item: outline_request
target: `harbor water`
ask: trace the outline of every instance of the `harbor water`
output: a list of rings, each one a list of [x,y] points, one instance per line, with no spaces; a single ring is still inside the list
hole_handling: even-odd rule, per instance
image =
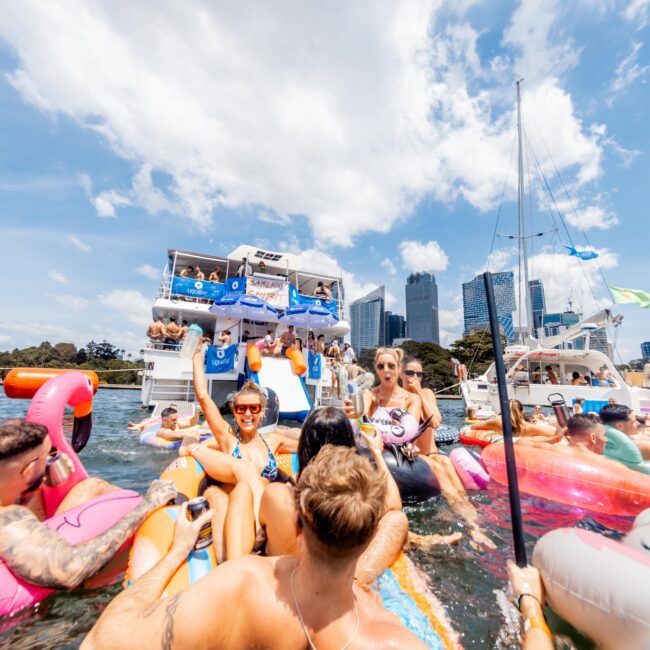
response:
[[[519,648],[517,614],[506,598],[506,560],[512,557],[510,522],[507,489],[493,482],[485,492],[473,493],[470,498],[480,513],[480,524],[497,545],[497,550],[480,552],[471,548],[466,538],[455,547],[436,547],[431,551],[408,551],[417,566],[429,577],[432,589],[444,605],[455,627],[460,633],[463,646],[468,649]],[[93,430],[89,444],[80,456],[90,475],[99,476],[122,487],[145,491],[148,485],[175,456],[175,452],[159,450],[138,444],[138,435],[127,431],[126,423],[140,420],[146,413],[140,409],[139,393],[132,391],[101,391],[96,395],[93,410]],[[22,615],[18,623],[9,627],[0,623],[0,647],[19,649],[77,648],[106,605],[120,590],[119,584],[99,590],[57,594],[42,603],[36,611]],[[580,525],[617,538],[631,526],[631,520],[595,517],[588,513],[524,495],[522,501],[527,547],[530,555],[535,542],[544,532],[558,527]],[[420,534],[463,532],[463,526],[441,499],[406,508],[412,530]],[[445,427],[460,428],[464,418],[462,402],[446,401],[440,404]],[[2,396],[0,400],[0,420],[25,415],[28,401],[10,400]],[[592,648],[572,634],[574,640],[564,647]],[[551,625],[556,632],[561,622],[551,620]]]

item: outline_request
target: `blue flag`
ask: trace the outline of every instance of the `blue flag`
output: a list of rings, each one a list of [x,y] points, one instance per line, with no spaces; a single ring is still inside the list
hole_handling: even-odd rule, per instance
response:
[[[225,348],[218,348],[214,346],[209,346],[207,352],[205,361],[206,369],[206,374],[226,373],[234,370],[237,351],[237,343]]]
[[[309,379],[321,379],[321,364],[322,358],[320,354],[316,354],[311,351],[309,351],[308,355]]]
[[[599,256],[596,252],[587,250],[583,251],[578,251],[575,247],[567,246],[563,246],[568,249],[570,256],[575,256],[584,261],[587,261],[598,258]]]

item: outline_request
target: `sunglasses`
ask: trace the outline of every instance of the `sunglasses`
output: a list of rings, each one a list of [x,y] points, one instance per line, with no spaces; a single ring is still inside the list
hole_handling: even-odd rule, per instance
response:
[[[235,404],[234,407],[234,413],[238,415],[244,415],[248,410],[253,415],[258,415],[261,411],[261,404]]]
[[[404,374],[409,377],[418,377],[419,379],[423,379],[424,377],[424,372],[420,371],[410,370],[406,370],[405,369]]]
[[[378,363],[376,366],[377,369],[381,371],[387,368],[390,370],[395,370],[397,366],[395,365],[397,364],[389,362],[385,364],[383,363]]]

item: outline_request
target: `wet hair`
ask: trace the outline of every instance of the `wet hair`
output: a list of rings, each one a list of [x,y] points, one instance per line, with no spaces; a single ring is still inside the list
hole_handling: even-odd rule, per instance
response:
[[[325,445],[329,444],[337,446],[350,447],[355,447],[354,431],[349,419],[341,409],[331,406],[327,406],[311,412],[303,424],[298,445],[299,472],[303,470]]]
[[[520,435],[523,431],[523,426],[526,421],[525,414],[522,403],[519,400],[513,399],[510,402],[510,416],[513,435]]]
[[[237,403],[239,398],[248,395],[253,395],[259,398],[261,406],[261,415],[263,415],[267,402],[267,397],[258,384],[252,381],[248,381],[234,394],[230,401],[231,408],[234,412],[234,407]]]
[[[581,436],[590,433],[596,425],[600,424],[600,418],[596,415],[590,413],[586,414],[579,414],[571,416],[568,420],[566,434],[569,436]]]
[[[606,404],[600,411],[600,418],[604,424],[609,424],[621,421],[627,420],[632,410],[628,406],[621,404]]]
[[[177,409],[176,409],[172,407],[168,407],[161,412],[161,418],[166,418],[178,413]]]
[[[15,418],[3,421],[0,425],[0,461],[8,460],[23,453],[36,448],[41,445],[48,433],[47,427],[40,424],[25,421],[24,419]]]
[[[401,348],[379,347],[376,351],[374,359],[374,365],[376,365],[380,356],[386,354],[394,357],[398,366],[401,365],[402,361],[404,357],[404,352]]]
[[[330,566],[346,564],[357,557],[370,541],[384,512],[386,496],[386,484],[378,476],[368,459],[359,455],[354,449],[330,445],[325,445],[316,456],[300,474],[295,492],[297,513],[308,551],[312,558]]]

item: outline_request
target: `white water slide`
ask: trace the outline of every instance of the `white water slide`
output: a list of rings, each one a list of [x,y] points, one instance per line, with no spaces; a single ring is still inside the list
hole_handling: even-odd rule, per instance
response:
[[[294,373],[290,360],[286,358],[262,357],[262,369],[257,373],[260,386],[269,388],[276,392],[279,400],[281,419],[291,419],[301,421],[305,418],[312,406],[302,379]]]

